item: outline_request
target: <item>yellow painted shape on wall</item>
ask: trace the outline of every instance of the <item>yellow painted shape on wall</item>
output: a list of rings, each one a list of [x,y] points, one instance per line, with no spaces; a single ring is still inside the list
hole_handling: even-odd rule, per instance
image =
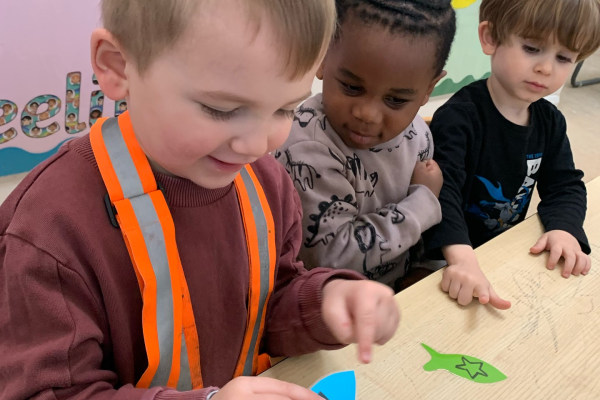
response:
[[[477,0],[452,0],[451,3],[452,7],[456,9],[465,8],[473,4]]]

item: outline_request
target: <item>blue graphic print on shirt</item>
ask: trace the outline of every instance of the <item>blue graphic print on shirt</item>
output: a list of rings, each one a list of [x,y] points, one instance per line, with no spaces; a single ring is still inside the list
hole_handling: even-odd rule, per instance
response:
[[[527,155],[527,173],[522,184],[517,193],[512,199],[508,199],[504,193],[501,182],[494,183],[482,176],[475,175],[477,179],[482,182],[489,196],[489,199],[482,199],[477,203],[468,205],[465,211],[481,219],[486,228],[495,233],[503,232],[513,226],[522,219],[522,213],[527,209],[536,181],[533,177],[539,170],[542,159],[541,153]]]

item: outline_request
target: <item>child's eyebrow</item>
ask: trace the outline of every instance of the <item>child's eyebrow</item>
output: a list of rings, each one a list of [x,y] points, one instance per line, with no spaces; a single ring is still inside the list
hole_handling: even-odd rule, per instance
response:
[[[346,76],[348,78],[352,79],[356,81],[361,82],[364,80],[347,69],[345,68],[340,68],[339,70],[341,74]]]
[[[404,95],[408,95],[415,94],[416,92],[416,90],[411,88],[403,88],[399,89],[397,88],[393,88],[389,91],[395,94]]]
[[[358,83],[362,83],[363,81],[364,80],[347,69],[345,68],[340,68],[339,71],[341,74],[348,78],[358,82]],[[416,93],[416,90],[411,88],[391,88],[390,90],[393,94],[402,95],[411,95]]]

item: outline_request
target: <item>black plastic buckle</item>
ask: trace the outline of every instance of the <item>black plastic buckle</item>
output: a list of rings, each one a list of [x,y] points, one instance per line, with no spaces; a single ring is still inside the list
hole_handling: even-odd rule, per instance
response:
[[[114,206],[110,200],[108,193],[104,195],[104,202],[107,213],[110,221],[112,225],[116,228],[120,228],[119,224],[116,218],[117,212],[116,208]],[[157,181],[157,188],[163,193],[163,197],[165,194],[164,189],[161,184]]]
[[[116,209],[111,202],[108,194],[107,193],[104,197],[104,202],[105,206],[109,219],[111,223],[115,228],[119,228],[119,225],[117,220],[116,217],[117,212]]]

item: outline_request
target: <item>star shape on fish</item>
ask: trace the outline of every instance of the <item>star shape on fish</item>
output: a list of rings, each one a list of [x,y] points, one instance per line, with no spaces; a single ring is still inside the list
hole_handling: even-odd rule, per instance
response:
[[[463,356],[462,359],[463,363],[455,366],[458,370],[459,369],[467,371],[471,379],[475,379],[479,375],[486,377],[489,375],[482,369],[483,362],[470,362],[467,358]]]

